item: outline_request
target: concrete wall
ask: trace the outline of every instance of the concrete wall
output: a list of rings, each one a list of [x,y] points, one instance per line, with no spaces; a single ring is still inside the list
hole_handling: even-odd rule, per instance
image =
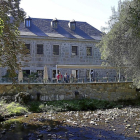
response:
[[[139,92],[136,92],[136,88],[134,88],[130,82],[126,82],[122,83],[90,83],[64,84],[19,84],[15,85],[1,84],[0,87],[0,96],[3,96],[3,93],[5,93],[4,96],[9,95],[14,97],[18,92],[23,91],[30,93],[35,100],[37,97],[37,93],[39,93],[41,94],[40,99],[43,101],[59,100],[63,100],[79,98],[79,99],[84,98],[96,99],[103,100],[109,100],[109,101],[121,99],[133,99],[139,97]]]

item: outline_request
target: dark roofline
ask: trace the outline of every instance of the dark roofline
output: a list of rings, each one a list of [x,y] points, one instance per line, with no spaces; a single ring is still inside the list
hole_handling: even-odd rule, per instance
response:
[[[55,19],[42,18],[37,18],[29,17],[32,19],[37,19],[44,20],[48,20],[53,21]],[[63,21],[70,22],[72,20],[65,20],[57,19],[57,21]],[[76,21],[75,19],[75,22],[83,23],[87,23],[88,22],[82,21]]]

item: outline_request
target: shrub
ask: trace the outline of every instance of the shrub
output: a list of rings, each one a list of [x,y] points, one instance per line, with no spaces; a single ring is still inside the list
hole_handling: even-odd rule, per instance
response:
[[[41,102],[37,101],[33,101],[29,103],[28,102],[28,106],[27,104],[29,111],[34,112],[41,112],[41,108],[39,107],[41,104]]]
[[[7,104],[6,109],[9,114],[23,114],[27,112],[28,112],[27,108],[26,108],[18,103],[13,102],[9,104]]]

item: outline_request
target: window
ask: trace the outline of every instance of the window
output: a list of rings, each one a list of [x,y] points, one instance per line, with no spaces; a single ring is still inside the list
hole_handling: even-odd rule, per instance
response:
[[[26,47],[28,52],[26,53],[29,54],[30,54],[30,44],[25,44]]]
[[[78,78],[78,70],[72,70],[72,75],[75,77],[73,78]]]
[[[30,27],[30,20],[26,20],[26,27]]]
[[[79,47],[75,46],[72,46],[72,55],[77,55],[77,51],[78,53],[77,48]]]
[[[53,28],[57,29],[57,22],[54,22],[53,24]]]
[[[72,23],[71,24],[71,30],[75,30],[75,22],[74,22]]]
[[[52,28],[57,29],[58,24],[58,20],[56,18],[52,20],[51,23]]]
[[[53,55],[59,55],[59,45],[53,45]]]
[[[59,72],[59,70],[57,70],[57,74],[56,75],[56,70],[54,70],[52,71],[53,77],[53,78],[57,78],[56,77]]]
[[[31,18],[29,17],[30,18],[26,18],[25,21],[25,27],[30,27],[31,25]]]
[[[69,28],[74,31],[76,27],[76,23],[75,20],[71,20],[68,24]]]
[[[42,44],[38,44],[37,47],[37,54],[43,54],[43,45]]]
[[[57,29],[57,21],[53,21],[52,24],[52,28]]]
[[[38,76],[42,78],[43,78],[43,70],[37,70]]]
[[[30,74],[30,70],[23,70],[23,77],[28,77]]]
[[[87,47],[87,56],[92,56],[92,47]]]

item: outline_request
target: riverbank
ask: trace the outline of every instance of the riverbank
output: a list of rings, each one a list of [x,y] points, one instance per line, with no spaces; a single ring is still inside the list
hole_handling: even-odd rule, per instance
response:
[[[93,111],[75,111],[57,112],[49,111],[51,112],[35,113],[27,113],[26,115],[20,116],[14,116],[8,120],[1,123],[0,126],[0,138],[3,140],[20,140],[18,139],[26,140],[33,139],[31,140],[41,139],[39,140],[54,139],[63,140],[67,139],[78,140],[87,140],[85,139],[98,140],[98,139],[102,140],[106,139],[111,140],[113,139],[118,140],[136,140],[140,139],[140,108],[138,107],[126,107],[119,109],[117,108],[101,110],[100,109]]]
[[[136,107],[140,107],[140,98],[136,98],[138,99],[121,100],[115,101],[110,101],[91,99],[71,100],[48,101],[44,102],[40,101],[31,101],[25,104],[20,104],[16,102],[14,102],[6,103],[5,101],[1,100],[0,103],[0,115],[4,117],[8,117],[16,115],[22,115],[30,112],[32,113],[36,113],[53,111],[57,112],[74,111],[94,111],[98,109],[104,109],[121,108],[129,106]]]
[[[3,101],[0,101],[0,110],[1,114],[6,120],[0,123],[0,138],[3,140],[12,140],[10,136],[12,135],[14,140],[18,140],[21,139],[25,140],[30,139],[34,140],[38,139],[42,140],[49,139],[64,139],[78,139],[82,140],[87,139],[114,139],[119,140],[123,139],[128,140],[135,140],[140,139],[140,99],[132,100],[120,100],[116,102],[103,101],[90,99],[86,99],[82,100],[74,100],[52,101],[44,102],[36,101],[32,101],[26,104],[20,105],[22,104],[11,102],[13,103],[7,103]]]

